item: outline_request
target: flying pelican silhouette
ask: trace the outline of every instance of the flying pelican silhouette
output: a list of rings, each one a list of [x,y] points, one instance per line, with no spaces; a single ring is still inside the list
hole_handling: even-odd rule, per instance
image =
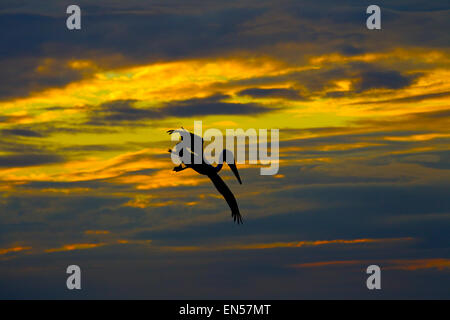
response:
[[[209,177],[218,191],[222,194],[231,209],[231,214],[235,222],[239,224],[243,223],[236,199],[228,187],[218,174],[221,169],[222,169],[224,160],[226,162],[236,177],[239,183],[242,184],[234,159],[233,153],[225,148],[220,155],[220,160],[216,167],[213,166],[203,158],[203,138],[188,131],[183,128],[180,130],[171,130],[167,131],[170,135],[175,132],[180,133],[181,139],[189,133],[191,140],[191,146],[201,143],[201,154],[196,154],[192,148],[183,147],[179,150],[176,149],[181,143],[181,142],[175,146],[175,150],[169,149],[169,153],[175,153],[175,155],[179,157],[182,163],[178,166],[174,167],[173,171],[179,172],[188,168],[191,168],[198,173]],[[184,163],[182,160],[184,151],[189,152],[191,156],[190,163]],[[199,162],[201,156],[201,163],[194,163]],[[198,161],[194,161],[197,157]]]

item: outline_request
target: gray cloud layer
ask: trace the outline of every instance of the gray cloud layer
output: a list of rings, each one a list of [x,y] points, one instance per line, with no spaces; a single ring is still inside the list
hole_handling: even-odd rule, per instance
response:
[[[134,106],[137,100],[117,100],[104,103],[97,107],[91,107],[90,118],[87,124],[96,125],[118,125],[126,122],[136,125],[142,124],[146,120],[156,120],[171,117],[186,117],[216,115],[255,115],[278,110],[277,109],[267,107],[254,103],[236,103],[223,101],[231,97],[219,94],[204,98],[197,98],[180,101],[170,102],[161,107],[143,108],[138,108]]]

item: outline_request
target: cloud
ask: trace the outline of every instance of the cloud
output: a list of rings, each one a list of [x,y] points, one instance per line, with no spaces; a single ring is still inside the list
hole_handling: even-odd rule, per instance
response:
[[[117,132],[117,129],[104,127],[98,127],[81,126],[81,124],[77,122],[74,123],[65,119],[59,120],[52,120],[41,122],[35,122],[19,125],[15,124],[7,129],[4,129],[5,135],[14,135],[20,137],[41,137],[45,138],[57,134],[63,134],[74,136],[80,134],[92,134],[96,135],[101,134],[113,134]],[[66,112],[73,112],[75,109],[59,107],[54,107],[59,109],[63,114]],[[82,145],[72,145],[73,149],[80,149]],[[30,122],[31,118],[27,117],[27,122]],[[85,147],[89,150],[89,145]],[[105,149],[109,146],[103,146]],[[68,146],[67,151],[70,151]],[[102,147],[98,145],[99,149]]]
[[[419,112],[411,112],[396,116],[397,117],[381,117],[378,119],[369,118],[356,120],[355,124],[372,127],[383,134],[382,127],[387,137],[391,131],[406,132],[409,130],[411,134],[415,132],[420,133],[428,133],[447,132],[450,120],[450,109],[446,108],[438,110]],[[416,131],[418,127],[422,131]]]
[[[59,248],[54,248],[45,250],[45,252],[51,253],[56,252],[69,251],[90,249],[100,247],[105,245],[105,243],[79,243],[75,244],[71,244],[65,245]]]
[[[60,163],[65,161],[65,157],[55,154],[29,154],[23,153],[25,154],[20,154],[6,155],[0,156],[0,167],[5,168],[25,167],[41,165],[48,164]]]
[[[339,49],[341,53],[348,56],[352,56],[362,54],[366,52],[366,50],[360,47],[355,46],[350,44],[345,44],[341,46],[340,45]]]
[[[416,79],[420,76],[418,74],[410,75],[406,76],[397,71],[366,71],[361,73],[360,79],[357,83],[355,88],[357,92],[361,92],[373,89],[400,89],[411,85],[415,79]]]
[[[116,144],[92,144],[86,145],[80,144],[76,144],[60,148],[60,151],[65,152],[76,153],[81,154],[85,153],[86,154],[91,154],[94,152],[120,151],[127,151],[128,147],[118,143]]]
[[[288,248],[296,248],[314,246],[319,246],[335,244],[356,244],[379,243],[387,243],[401,241],[401,242],[414,240],[411,238],[401,238],[397,239],[355,239],[349,240],[341,239],[329,240],[307,241],[285,242],[264,243],[248,244],[242,244],[223,246],[206,246],[202,247],[192,246],[185,246],[177,247],[179,246],[165,247],[166,249],[177,251],[205,251],[238,250],[261,250],[265,249]]]
[[[26,247],[22,246],[17,246],[19,247],[15,247],[4,249],[0,249],[0,255],[4,255],[10,253],[14,253],[29,250],[31,250],[31,247],[27,246]]]
[[[364,6],[359,3],[350,3],[343,5],[331,15],[323,11],[320,4],[309,1],[287,2],[280,6],[268,1],[256,3],[252,1],[242,4],[213,2],[200,8],[195,1],[186,1],[183,5],[165,6],[153,3],[117,4],[106,3],[102,5],[80,4],[83,9],[83,22],[87,27],[95,24],[95,28],[84,28],[81,32],[68,34],[63,22],[66,17],[64,5],[52,1],[44,6],[30,4],[18,6],[9,5],[1,12],[0,27],[10,32],[0,35],[0,41],[6,44],[0,52],[3,75],[0,87],[0,95],[3,99],[26,95],[51,87],[60,87],[77,80],[95,75],[96,68],[87,67],[79,69],[71,67],[70,61],[74,58],[95,61],[100,69],[119,68],[143,63],[204,57],[230,56],[240,52],[267,52],[286,61],[305,61],[308,57],[338,51],[349,57],[370,52],[384,52],[394,48],[416,46],[446,48],[449,37],[445,31],[450,27],[445,10],[425,10],[422,5],[410,7],[421,8],[401,15],[396,10],[400,7],[404,10],[412,8],[403,4],[386,4],[387,8],[384,12],[384,21],[390,25],[390,32],[380,41],[378,34],[370,33],[360,26],[364,24]],[[383,76],[390,87],[397,87],[405,84],[408,80],[392,74]],[[380,86],[379,76],[368,74],[361,87]],[[27,38],[26,46],[21,40]]]
[[[224,102],[229,96],[219,94],[204,98],[196,98],[183,101],[177,101],[168,103],[163,109],[163,113],[169,116],[185,117],[215,115],[255,115],[277,110],[276,108],[272,108],[253,103],[244,103]]]
[[[383,160],[389,162],[396,161],[406,163],[413,163],[418,164],[424,167],[443,170],[450,170],[450,151],[445,150],[443,151],[417,152],[393,155],[391,155],[388,157],[380,157],[377,159],[378,161]],[[450,142],[450,139],[445,140]]]
[[[255,115],[278,110],[276,108],[272,108],[253,103],[239,103],[224,101],[231,98],[230,96],[218,94],[203,98],[196,98],[185,100],[169,102],[160,107],[142,108],[134,107],[138,100],[120,100],[110,101],[102,104],[98,107],[94,107],[90,114],[90,118],[87,123],[91,125],[110,125],[131,122],[137,125],[141,124],[146,120],[154,120],[163,119],[171,117],[177,117],[181,118],[199,116],[222,115]]]
[[[69,60],[65,60],[48,58],[20,58],[16,57],[14,58],[0,59],[0,68],[2,71],[2,76],[0,80],[0,100],[3,100],[27,96],[33,93],[41,91],[48,88],[53,88],[62,87],[72,82],[80,80],[85,76],[93,73],[93,70],[73,67]]]
[[[19,122],[30,120],[33,118],[28,115],[0,115],[0,122],[2,122],[8,124],[21,123]]]
[[[443,98],[450,96],[450,92],[446,91],[448,92],[427,93],[429,94],[412,95],[408,96],[399,98],[386,99],[373,101],[363,101],[352,103],[353,104],[361,105],[376,104],[400,103],[411,103],[420,102],[425,100],[429,100]]]
[[[86,230],[84,233],[88,235],[95,235],[104,234],[108,234],[111,232],[107,230]]]
[[[278,98],[290,100],[306,100],[306,98],[301,95],[297,90],[290,88],[291,89],[281,88],[273,88],[269,89],[255,88],[249,88],[238,92],[238,95],[245,96],[250,96],[256,98]]]
[[[450,268],[450,259],[442,258],[430,258],[426,259],[407,259],[385,260],[378,260],[376,264],[383,264],[383,270],[402,270],[413,271],[427,269],[436,269],[442,271]],[[305,268],[328,267],[344,266],[359,265],[368,265],[374,262],[373,261],[367,260],[339,260],[335,261],[325,261],[305,263],[291,265],[290,267],[295,268]]]
[[[133,106],[136,100],[116,100],[101,104],[101,105],[90,112],[91,114],[90,118],[87,124],[94,125],[106,125],[115,123],[126,122],[139,122],[144,120],[153,119],[161,119],[162,114],[156,110],[146,109],[140,109]]]
[[[304,263],[292,265],[289,267],[296,268],[310,268],[318,267],[339,266],[360,265],[362,265],[366,263],[366,261],[356,260],[343,260],[341,261],[326,261],[316,262]]]
[[[6,135],[12,135],[26,137],[42,137],[44,136],[40,133],[32,130],[26,129],[5,129],[1,131],[3,132],[2,133]]]
[[[393,265],[387,267],[388,269],[403,270],[408,270],[412,271],[426,269],[435,268],[441,271],[446,269],[450,269],[450,259],[442,258],[438,258],[434,259],[415,259],[407,260],[409,259],[400,260],[402,259],[396,260],[392,260],[388,262]]]
[[[344,97],[353,97],[364,94],[373,89],[398,90],[412,86],[424,74],[420,72],[407,73],[400,68],[396,70],[394,65],[390,63],[386,63],[387,57],[381,57],[373,61],[365,61],[364,56],[360,56],[359,59],[332,55],[329,62],[325,56],[323,62],[319,56],[316,61],[312,60],[311,63],[320,65],[320,67],[308,67],[301,70],[297,70],[281,73],[276,75],[262,76],[228,82],[222,87],[250,87],[239,92],[240,95],[244,94],[255,97],[280,97],[284,96],[289,97],[293,100],[314,100],[321,97],[335,98]],[[258,86],[278,86],[288,84],[293,85],[296,89],[284,89],[280,88],[268,89],[259,89]],[[339,83],[345,82],[345,88],[340,87]]]

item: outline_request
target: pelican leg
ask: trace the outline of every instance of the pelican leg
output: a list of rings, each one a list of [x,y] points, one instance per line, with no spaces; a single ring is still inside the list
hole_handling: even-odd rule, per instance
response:
[[[178,172],[182,171],[183,170],[187,169],[187,167],[183,167],[181,163],[179,166],[175,167],[174,167],[173,171]]]

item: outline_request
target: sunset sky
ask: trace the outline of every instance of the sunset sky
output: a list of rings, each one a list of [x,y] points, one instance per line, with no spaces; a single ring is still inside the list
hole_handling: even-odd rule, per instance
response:
[[[380,1],[383,30],[366,29],[368,1],[244,0],[77,1],[82,13],[82,30],[69,31],[66,27],[66,1],[0,0],[0,298],[216,298],[291,299],[320,298],[450,298],[450,6],[448,1],[400,0]],[[243,185],[238,184],[227,167],[220,174],[236,196],[245,224],[233,224],[228,206],[208,178],[189,170],[176,173],[167,150],[174,145],[166,131],[182,127],[192,129],[195,120],[202,120],[204,129],[280,129],[280,170],[276,176],[260,176],[261,165],[239,165]],[[366,268],[375,263],[382,269],[382,290],[376,292],[366,289]],[[82,291],[66,290],[66,268],[73,263],[82,269]]]

